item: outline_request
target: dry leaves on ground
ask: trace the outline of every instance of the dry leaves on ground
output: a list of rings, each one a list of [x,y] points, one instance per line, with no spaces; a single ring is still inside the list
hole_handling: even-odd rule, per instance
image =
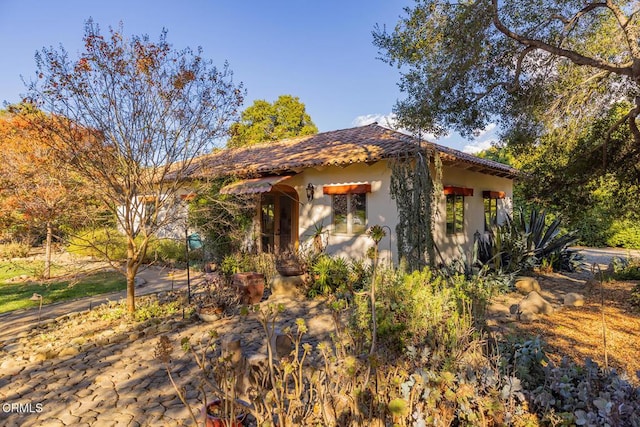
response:
[[[587,356],[603,367],[605,366],[605,336],[609,367],[615,368],[618,373],[626,373],[634,383],[639,384],[640,382],[636,374],[640,369],[640,314],[629,302],[631,290],[637,283],[632,282],[614,281],[604,282],[601,287],[599,282],[591,281],[593,285],[584,287],[585,303],[583,307],[561,308],[551,315],[530,324],[517,323],[518,332],[534,336],[538,335],[546,342],[548,355],[554,362],[559,362],[564,355],[581,364]],[[542,277],[541,286],[545,289],[550,286],[558,289],[562,287],[562,276]],[[604,329],[603,326],[603,310],[604,306]]]

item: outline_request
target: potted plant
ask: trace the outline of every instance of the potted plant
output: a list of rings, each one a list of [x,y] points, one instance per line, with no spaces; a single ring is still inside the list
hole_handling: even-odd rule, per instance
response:
[[[202,410],[203,416],[206,420],[206,427],[243,427],[243,422],[247,416],[247,412],[243,412],[235,416],[234,422],[230,422],[227,418],[228,414],[224,414],[225,410],[222,400],[216,399],[206,405]],[[239,409],[240,405],[235,405],[235,408]]]
[[[279,274],[283,276],[297,276],[303,274],[302,267],[300,262],[297,256],[294,252],[290,251],[284,251],[276,256],[276,269]]]

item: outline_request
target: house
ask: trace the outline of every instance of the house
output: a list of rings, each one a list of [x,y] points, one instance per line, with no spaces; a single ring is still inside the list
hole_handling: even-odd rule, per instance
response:
[[[315,234],[322,234],[327,253],[354,258],[364,258],[373,241],[365,231],[373,225],[382,225],[388,234],[380,243],[380,256],[398,261],[398,240],[396,230],[399,218],[396,202],[391,196],[392,167],[393,161],[409,161],[420,153],[437,154],[441,164],[442,187],[434,201],[437,207],[433,225],[433,240],[444,258],[456,257],[460,246],[469,250],[476,232],[483,233],[487,222],[500,221],[511,208],[513,182],[518,172],[512,167],[418,139],[374,124],[234,149],[221,150],[201,158],[191,173],[192,179],[203,179],[234,174],[239,180],[221,189],[222,194],[254,194],[258,203],[255,221],[254,244],[259,251],[280,251],[290,248],[299,248],[309,244]],[[435,176],[435,164],[432,160],[430,168]]]

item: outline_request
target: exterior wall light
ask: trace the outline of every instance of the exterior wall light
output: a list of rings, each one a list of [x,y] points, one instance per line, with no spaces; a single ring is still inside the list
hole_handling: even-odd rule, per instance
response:
[[[315,188],[313,184],[309,183],[306,188],[306,193],[307,199],[309,202],[313,201],[314,197]]]

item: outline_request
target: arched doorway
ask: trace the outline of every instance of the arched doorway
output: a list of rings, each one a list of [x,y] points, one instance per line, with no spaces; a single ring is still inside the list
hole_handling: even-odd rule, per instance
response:
[[[299,241],[298,230],[298,226],[299,200],[298,195],[294,188],[284,185],[274,185],[270,191],[261,195],[259,212],[260,228],[260,236],[259,243],[261,252],[267,252],[280,253],[289,250],[297,250]]]

